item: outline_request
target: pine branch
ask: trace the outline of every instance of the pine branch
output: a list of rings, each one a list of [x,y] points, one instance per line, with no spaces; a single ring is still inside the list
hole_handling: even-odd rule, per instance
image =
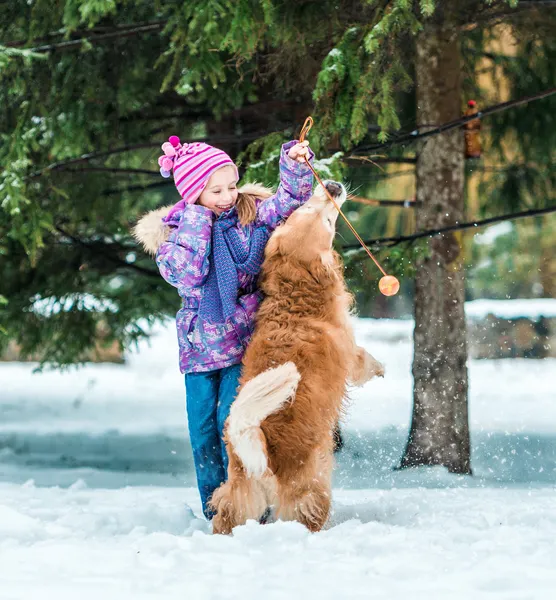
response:
[[[547,214],[556,212],[556,205],[540,209],[532,209],[528,210],[475,221],[458,224],[434,230],[429,230],[405,236],[378,238],[371,240],[365,241],[366,246],[375,246],[384,245],[389,247],[397,245],[404,242],[411,242],[422,238],[431,237],[445,233],[475,228],[506,221],[511,221],[523,218]],[[349,250],[360,249],[360,245],[356,243],[343,246],[341,250]]]

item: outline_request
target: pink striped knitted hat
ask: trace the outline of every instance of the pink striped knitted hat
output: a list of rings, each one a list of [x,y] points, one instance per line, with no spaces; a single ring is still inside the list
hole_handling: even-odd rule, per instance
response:
[[[194,204],[198,199],[213,173],[224,166],[233,166],[237,173],[237,168],[233,161],[225,152],[207,144],[199,142],[181,144],[178,136],[170,136],[169,141],[162,144],[163,155],[158,159],[161,175],[166,178],[170,177],[173,170],[173,176],[176,187],[182,199],[170,211],[164,220],[169,221],[177,211],[182,210],[186,204]]]

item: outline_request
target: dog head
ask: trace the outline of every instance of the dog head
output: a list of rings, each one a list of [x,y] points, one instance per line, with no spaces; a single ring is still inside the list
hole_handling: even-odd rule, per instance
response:
[[[305,264],[312,263],[316,258],[326,265],[334,262],[332,246],[338,215],[338,210],[328,198],[320,184],[319,183],[310,199],[302,206],[292,213],[285,223],[276,230],[269,241],[267,248],[267,256],[274,254],[286,256]],[[339,207],[345,202],[347,195],[345,187],[340,183],[326,179],[324,185]]]

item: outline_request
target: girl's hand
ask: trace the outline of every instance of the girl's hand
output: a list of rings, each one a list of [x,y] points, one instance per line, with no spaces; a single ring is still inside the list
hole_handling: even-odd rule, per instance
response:
[[[305,157],[308,158],[309,156],[309,151],[308,147],[310,142],[306,140],[296,144],[288,150],[288,155],[291,159],[295,160],[300,163],[305,163]]]

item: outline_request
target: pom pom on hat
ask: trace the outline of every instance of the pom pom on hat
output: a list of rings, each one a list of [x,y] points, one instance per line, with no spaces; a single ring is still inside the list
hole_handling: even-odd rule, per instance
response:
[[[173,157],[167,156],[161,156],[158,160],[158,165],[165,171],[171,171],[173,168],[174,162]]]
[[[171,176],[174,165],[174,161],[177,157],[180,151],[180,139],[176,136],[170,136],[169,141],[162,144],[161,148],[165,154],[158,158],[158,164],[160,168],[160,173],[164,178],[168,178]]]
[[[164,152],[166,156],[175,156],[177,152],[175,147],[169,142],[165,142],[161,147]]]

